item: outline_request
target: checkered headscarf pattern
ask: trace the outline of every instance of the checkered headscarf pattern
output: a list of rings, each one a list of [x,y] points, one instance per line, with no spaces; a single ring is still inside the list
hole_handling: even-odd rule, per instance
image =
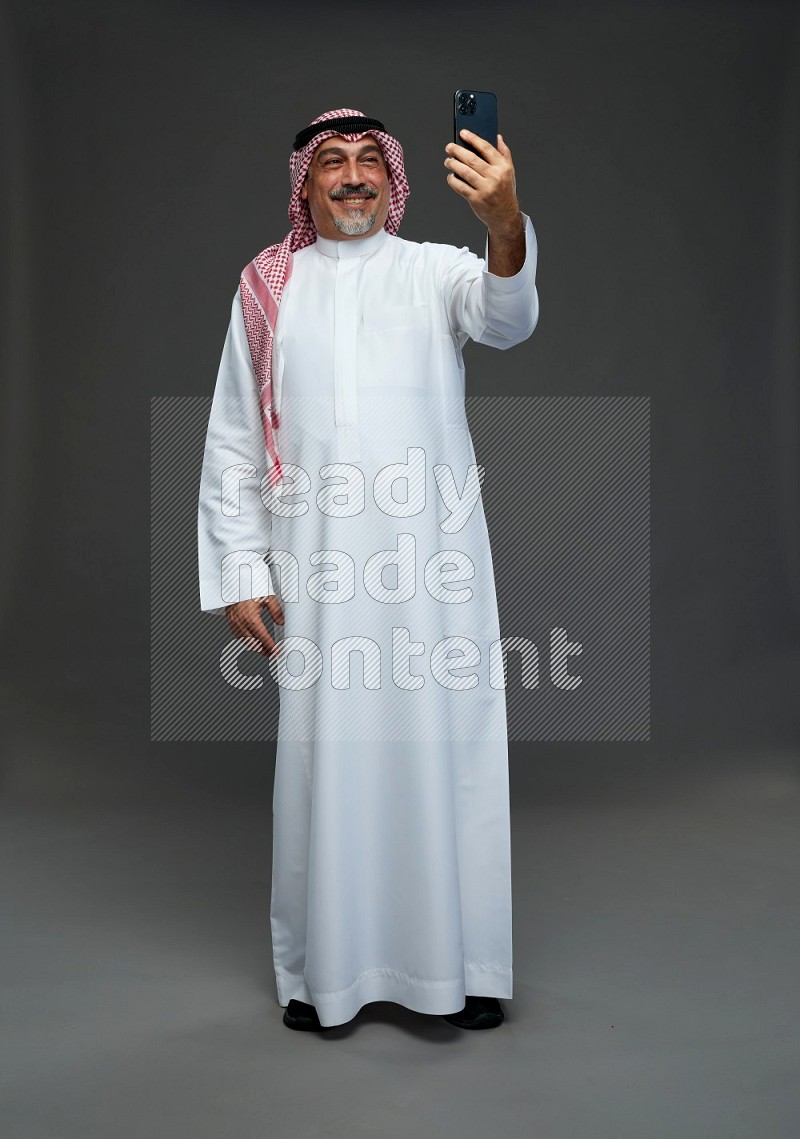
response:
[[[315,150],[323,141],[341,132],[329,130],[314,136],[305,147],[292,153],[289,160],[291,191],[288,215],[293,227],[282,242],[267,247],[246,266],[240,278],[240,291],[246,332],[259,391],[259,401],[267,453],[271,461],[269,471],[270,482],[274,487],[282,481],[282,474],[273,431],[279,427],[277,414],[272,405],[271,359],[273,341],[282,291],[291,274],[293,252],[313,243],[317,236],[307,203],[299,195]],[[369,128],[363,132],[341,134],[347,141],[355,142],[369,133],[378,141],[386,162],[390,184],[389,210],[384,228],[393,235],[397,232],[410,191],[404,169],[402,147],[396,139],[384,131]],[[329,111],[315,119],[311,125],[345,116],[366,117],[361,111],[346,108]]]

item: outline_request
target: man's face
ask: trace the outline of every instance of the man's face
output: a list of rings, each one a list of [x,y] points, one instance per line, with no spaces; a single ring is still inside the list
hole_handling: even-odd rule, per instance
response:
[[[335,240],[343,240],[372,235],[382,229],[388,216],[389,200],[389,178],[381,149],[373,136],[367,134],[357,142],[350,142],[337,135],[324,140],[315,151],[300,196],[307,201],[314,225],[321,236]]]

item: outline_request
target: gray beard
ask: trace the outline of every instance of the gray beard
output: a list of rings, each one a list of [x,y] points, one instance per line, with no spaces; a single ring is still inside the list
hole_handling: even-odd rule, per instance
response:
[[[368,232],[374,224],[377,217],[377,211],[364,216],[365,206],[357,212],[361,217],[343,218],[336,216],[333,218],[336,228],[341,232],[349,236],[360,236]]]

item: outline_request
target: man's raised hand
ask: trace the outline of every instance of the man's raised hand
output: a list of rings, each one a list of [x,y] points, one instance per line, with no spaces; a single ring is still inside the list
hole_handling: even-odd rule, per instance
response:
[[[268,633],[261,616],[263,609],[266,607],[274,622],[282,625],[284,621],[283,611],[276,594],[263,597],[245,600],[226,607],[226,618],[235,637],[252,641],[255,648],[264,655],[278,654],[280,650],[275,641]]]
[[[474,212],[490,231],[500,232],[515,229],[519,223],[520,209],[516,194],[515,174],[510,150],[501,135],[497,136],[497,147],[470,131],[462,129],[459,135],[476,148],[478,154],[464,146],[451,142],[445,148],[447,155],[444,164],[448,170],[447,182],[454,191],[467,200]]]

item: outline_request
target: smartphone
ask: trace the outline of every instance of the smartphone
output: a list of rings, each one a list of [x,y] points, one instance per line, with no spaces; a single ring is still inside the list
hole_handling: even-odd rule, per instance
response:
[[[469,89],[456,90],[454,97],[454,141],[476,153],[476,149],[459,136],[459,130],[465,128],[485,139],[493,146],[497,146],[498,123],[497,118],[497,98],[494,93]]]

